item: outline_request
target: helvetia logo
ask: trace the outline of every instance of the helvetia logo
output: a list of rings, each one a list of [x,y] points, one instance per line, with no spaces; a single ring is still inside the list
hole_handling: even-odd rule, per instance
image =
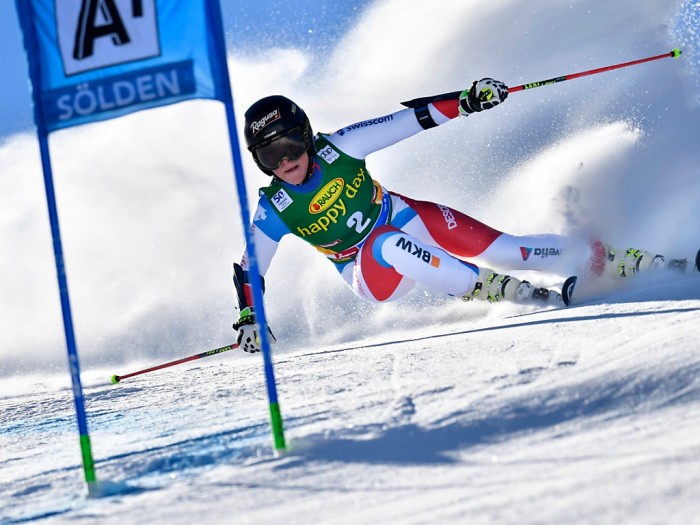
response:
[[[542,258],[552,257],[556,257],[561,256],[561,250],[553,248],[538,248],[520,247],[520,249],[523,261],[527,261],[531,255]]]

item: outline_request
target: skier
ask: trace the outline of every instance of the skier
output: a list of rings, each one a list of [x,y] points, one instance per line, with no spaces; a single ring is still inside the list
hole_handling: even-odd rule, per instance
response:
[[[508,89],[503,82],[484,77],[452,100],[438,100],[344,127],[333,133],[314,135],[307,114],[292,101],[280,95],[266,97],[254,103],[245,114],[245,141],[257,166],[272,178],[269,186],[262,188],[252,227],[261,278],[265,275],[282,237],[289,234],[302,238],[328,258],[354,293],[368,301],[383,302],[401,298],[417,283],[438,291],[468,300],[531,302],[554,305],[563,303],[559,293],[496,271],[491,267],[512,270],[552,270],[568,248],[564,236],[552,235],[514,236],[497,230],[445,205],[413,199],[387,190],[368,173],[365,160],[368,155],[454,118],[494,108],[507,99]],[[601,274],[607,270],[621,277],[665,264],[662,257],[634,249],[617,252],[596,241],[587,249],[590,272]],[[247,255],[244,251],[241,264],[234,263],[234,280],[240,315],[235,327],[239,346],[248,352],[260,351],[249,280]],[[488,266],[473,264],[476,258]]]

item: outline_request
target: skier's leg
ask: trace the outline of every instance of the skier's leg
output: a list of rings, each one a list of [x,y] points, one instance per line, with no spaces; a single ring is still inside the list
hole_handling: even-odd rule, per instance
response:
[[[386,225],[374,230],[358,254],[351,277],[347,268],[343,274],[357,295],[378,302],[393,300],[403,295],[417,282],[436,290],[466,299],[523,301],[533,299],[556,302],[558,294],[549,295],[547,291],[541,290],[538,296],[536,288],[513,277],[496,273],[489,269],[477,267],[453,257],[442,249],[424,243],[393,226]]]
[[[364,269],[361,263],[360,252],[354,262],[348,263],[339,269],[342,277],[346,283],[357,296],[368,301],[377,303],[393,301],[404,296],[414,288],[416,282],[400,274],[390,267],[385,267],[376,263],[370,259],[365,258]]]
[[[405,295],[417,281],[428,287],[451,295],[462,296],[474,287],[478,272],[476,267],[452,257],[441,249],[428,245],[392,226],[385,225],[374,230],[359,252],[355,262],[351,286],[358,296],[381,302],[393,300]]]
[[[392,194],[392,203],[393,207],[391,224],[397,227],[425,243],[440,247],[449,253],[461,259],[468,259],[478,256],[500,236],[501,232],[458,211],[443,205],[425,201],[418,201],[396,194]]]
[[[590,257],[590,251],[587,245],[576,247],[573,241],[557,234],[549,234],[518,236],[503,233],[480,254],[476,258],[479,262],[484,261],[496,267],[508,270],[524,270],[545,271],[569,273],[565,267],[576,266],[577,261]]]
[[[600,241],[552,234],[517,236],[499,231],[447,206],[425,201],[418,201],[396,194],[391,194],[394,211],[391,223],[425,243],[438,246],[457,258],[508,271],[519,270],[547,271],[562,274],[578,274],[607,275],[622,278],[652,269],[668,269],[683,272],[694,269],[687,259],[671,259],[639,249],[618,249],[605,245]]]
[[[567,241],[563,236],[552,234],[524,236],[515,236],[504,233],[474,219],[459,211],[443,205],[425,201],[418,201],[398,195],[394,195],[394,213],[392,223],[408,233],[428,244],[437,245],[456,257],[465,260],[474,260],[480,264],[507,270],[546,270],[555,271],[561,264],[563,256],[568,250]]]

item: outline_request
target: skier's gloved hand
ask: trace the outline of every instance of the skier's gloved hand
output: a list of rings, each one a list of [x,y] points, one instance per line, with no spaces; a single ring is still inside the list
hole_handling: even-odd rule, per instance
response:
[[[239,320],[233,324],[233,328],[237,331],[237,343],[241,349],[249,353],[261,352],[261,340],[259,336],[259,328],[251,308],[244,308],[240,314]],[[275,337],[268,326],[268,333],[271,343],[277,342]]]
[[[465,90],[460,94],[459,101],[459,111],[460,115],[465,116],[474,112],[478,112],[495,107],[506,99],[508,95],[508,87],[502,82],[490,78],[486,78],[474,82],[470,89]]]

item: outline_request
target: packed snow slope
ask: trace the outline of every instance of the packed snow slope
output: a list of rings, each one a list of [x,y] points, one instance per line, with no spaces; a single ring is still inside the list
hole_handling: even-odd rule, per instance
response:
[[[584,297],[565,311],[459,302],[419,288],[395,305],[370,305],[353,296],[326,261],[299,240],[285,240],[267,276],[266,307],[275,336],[274,361],[290,453],[273,459],[261,358],[232,352],[111,385],[108,378],[231,343],[235,311],[230,272],[244,247],[222,109],[216,102],[191,102],[52,134],[51,147],[64,251],[98,477],[109,496],[86,500],[36,138],[28,133],[7,137],[0,145],[0,513],[0,523],[288,522],[359,523],[692,523],[698,512],[700,465],[700,276],[652,275]],[[461,88],[486,75],[517,85],[683,48],[682,56],[513,94],[501,107],[436,128],[370,157],[370,173],[393,191],[454,206],[500,229],[518,234],[550,232],[601,238],[620,247],[638,247],[675,257],[692,257],[700,246],[700,101],[699,6],[697,1],[618,2],[533,0],[490,3],[404,0],[372,2],[330,48],[263,48],[232,44],[230,60],[237,114],[261,96],[280,92],[300,102],[320,132],[395,111],[402,100]],[[267,179],[245,158],[249,199]],[[535,278],[555,285],[563,275],[542,275]]]
[[[529,312],[500,305],[457,326],[427,326],[363,341],[356,346],[317,347],[277,355],[276,369],[290,452],[280,459],[272,458],[265,389],[258,359],[221,355],[194,364],[128,379],[115,386],[108,383],[110,374],[136,370],[142,363],[123,370],[90,370],[87,394],[98,477],[118,494],[100,498],[84,498],[70,389],[57,389],[42,375],[26,383],[34,392],[1,399],[2,523],[282,523],[470,523],[577,523],[620,524],[695,523],[700,484],[700,358],[697,333],[700,310],[700,280],[696,277],[651,286],[564,310]]]

